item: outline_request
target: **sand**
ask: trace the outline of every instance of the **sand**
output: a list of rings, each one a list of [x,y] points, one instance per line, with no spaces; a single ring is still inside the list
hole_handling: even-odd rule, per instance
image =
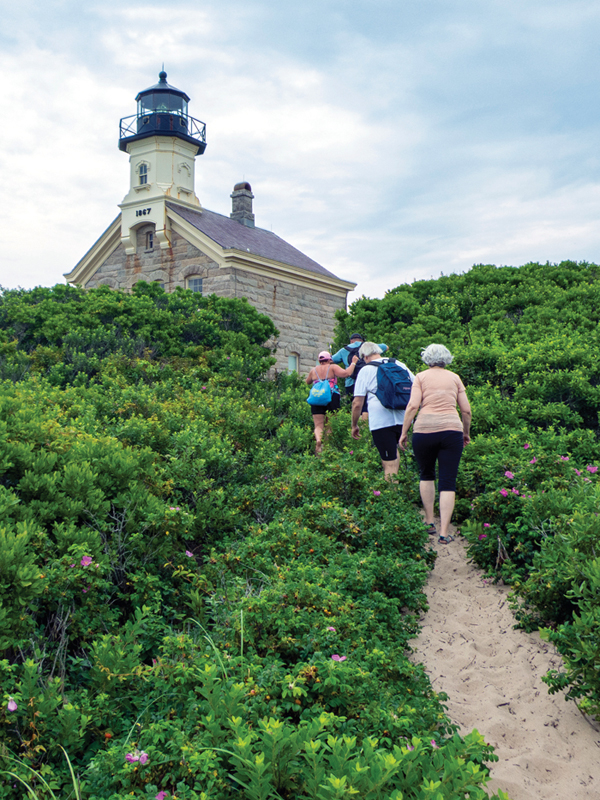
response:
[[[487,786],[490,796],[499,789],[507,792],[511,800],[600,800],[600,725],[592,723],[581,714],[573,701],[566,702],[563,694],[550,695],[541,678],[551,668],[560,668],[561,660],[553,646],[540,640],[539,634],[512,629],[515,621],[508,604],[509,588],[484,581],[482,572],[467,561],[465,540],[453,530],[456,540],[449,545],[437,544],[437,538],[431,537],[432,546],[438,550],[438,558],[426,586],[430,609],[422,618],[422,632],[413,643],[415,660],[424,664],[435,689],[448,695],[448,714],[464,734],[475,728],[494,746],[499,761],[491,766],[492,779]]]

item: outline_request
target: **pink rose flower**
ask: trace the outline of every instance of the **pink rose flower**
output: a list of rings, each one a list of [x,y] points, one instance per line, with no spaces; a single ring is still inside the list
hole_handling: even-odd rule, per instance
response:
[[[81,566],[86,567],[90,565],[93,561],[93,558],[89,556],[83,556],[81,560]]]
[[[569,460],[569,457],[567,456],[560,456],[560,460],[565,462]]]
[[[528,463],[533,464],[537,463],[537,458],[535,457]]]
[[[484,523],[483,526],[484,528],[488,528],[490,527],[490,523]]]
[[[517,489],[513,487],[511,490],[512,493],[518,495],[519,493],[518,489]]]
[[[579,470],[575,468],[574,467],[574,472],[575,470],[576,475],[581,476],[582,472]]]
[[[139,758],[140,764],[144,765],[145,764],[146,764],[149,758],[148,754],[146,752],[142,751],[140,754]]]
[[[513,472],[507,471],[504,473],[505,477],[506,477],[511,480],[514,478],[514,474],[512,473]]]
[[[168,799],[169,793],[165,791],[161,791],[155,796],[155,800],[166,800],[167,797]]]
[[[504,488],[500,490],[500,494],[504,497],[506,498],[508,495],[508,491]]]
[[[439,746],[433,738],[430,742],[432,747],[435,749],[439,749]]]
[[[373,495],[377,497],[380,496],[381,492],[376,490],[374,490],[373,493]]]
[[[18,706],[15,700],[11,697],[10,696],[7,706],[7,710],[12,713],[18,710]]]
[[[529,449],[531,445],[527,443],[524,446],[524,448],[525,450]]]
[[[589,465],[586,468],[587,471],[591,473],[595,473],[598,471],[598,467],[597,466]]]
[[[332,632],[336,632],[336,629],[334,627],[330,626],[325,630]]]
[[[341,656],[337,654],[335,654],[331,656],[332,660],[336,661],[337,662],[342,662],[346,660],[348,658],[345,656]]]
[[[136,755],[132,753],[128,753],[127,755],[126,753],[125,760],[129,763],[135,763],[140,760],[139,759],[139,755]]]
[[[487,537],[487,535],[485,534],[480,534],[478,537],[478,538],[480,541],[486,539]]]
[[[186,549],[185,554],[186,556],[191,558],[192,556],[193,558],[193,553],[191,551],[187,550]]]

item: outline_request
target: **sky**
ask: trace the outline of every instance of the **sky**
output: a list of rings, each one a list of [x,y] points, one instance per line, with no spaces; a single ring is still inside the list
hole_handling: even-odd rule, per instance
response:
[[[380,297],[399,284],[468,270],[475,263],[518,266],[531,261],[600,261],[600,3],[583,0],[309,0],[102,0],[1,0],[0,70],[4,112],[0,119],[0,285],[6,288],[55,285],[70,271],[112,221],[129,186],[128,155],[118,150],[119,118],[135,114],[135,94],[157,82],[163,62],[170,83],[190,95],[190,114],[206,123],[208,146],[196,165],[196,193],[205,208],[229,215],[233,185],[244,179],[252,184],[257,225],[275,232],[341,278],[358,283],[351,297]]]

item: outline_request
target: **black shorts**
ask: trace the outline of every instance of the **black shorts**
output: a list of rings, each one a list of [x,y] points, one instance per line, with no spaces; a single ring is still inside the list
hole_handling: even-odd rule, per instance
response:
[[[456,491],[456,480],[458,468],[464,445],[463,433],[458,431],[443,431],[432,433],[413,433],[412,443],[413,451],[419,467],[420,481],[434,481],[436,460],[438,464],[438,491]]]
[[[400,438],[402,430],[402,425],[396,425],[371,431],[373,442],[375,446],[378,450],[381,457],[382,461],[394,461],[398,456],[398,442]]]
[[[313,416],[316,415],[325,414],[328,412],[332,412],[336,411],[340,409],[341,399],[340,395],[337,391],[332,393],[332,398],[329,404],[325,405],[311,405],[311,412]]]

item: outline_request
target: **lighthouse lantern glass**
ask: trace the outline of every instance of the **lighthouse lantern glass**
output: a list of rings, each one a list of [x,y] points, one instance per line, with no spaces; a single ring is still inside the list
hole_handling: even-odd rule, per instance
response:
[[[154,113],[166,113],[187,116],[187,103],[183,97],[165,92],[157,92],[148,94],[140,98],[138,102],[138,115],[146,115]]]

